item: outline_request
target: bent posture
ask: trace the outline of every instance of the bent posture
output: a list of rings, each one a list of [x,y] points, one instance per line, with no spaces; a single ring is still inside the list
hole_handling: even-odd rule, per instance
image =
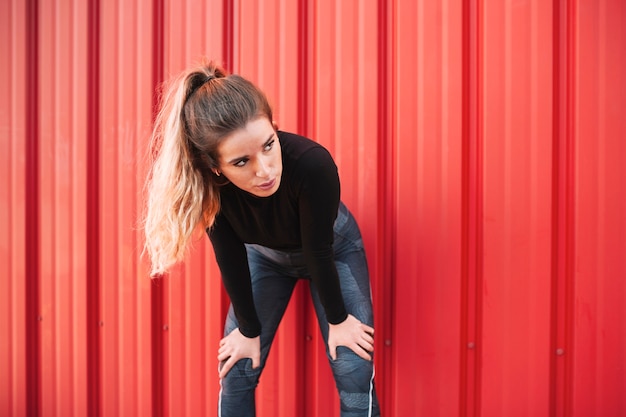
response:
[[[182,73],[166,90],[153,134],[153,163],[147,185],[148,198],[145,222],[146,248],[151,260],[154,274],[165,272],[169,266],[182,259],[189,239],[199,223],[206,228],[231,302],[217,356],[221,383],[218,410],[219,416],[255,416],[254,393],[278,326],[298,279],[309,279],[312,298],[339,394],[342,416],[379,416],[379,411],[373,379],[374,330],[369,277],[362,239],[356,222],[340,198],[340,184],[336,166],[329,152],[318,143],[298,135],[277,130],[265,95],[252,83],[237,75],[230,75],[212,62]]]

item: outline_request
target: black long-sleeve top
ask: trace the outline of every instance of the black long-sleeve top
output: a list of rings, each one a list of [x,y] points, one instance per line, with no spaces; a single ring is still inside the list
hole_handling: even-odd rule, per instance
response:
[[[282,149],[283,170],[280,186],[274,194],[268,197],[257,197],[231,184],[226,185],[220,190],[221,208],[212,227],[208,230],[224,285],[232,303],[241,333],[248,337],[257,337],[261,332],[261,326],[253,302],[250,275],[244,243],[253,243],[279,250],[302,250],[312,280],[317,289],[329,323],[338,324],[347,317],[333,255],[333,226],[340,202],[340,186],[337,168],[329,152],[318,143],[298,135],[279,131],[277,135]]]

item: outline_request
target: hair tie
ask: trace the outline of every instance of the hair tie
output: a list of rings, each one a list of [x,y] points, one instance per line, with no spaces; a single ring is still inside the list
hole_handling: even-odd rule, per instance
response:
[[[196,82],[192,81],[192,86],[191,84],[190,90],[187,96],[187,100],[201,87],[210,81],[216,78],[216,76],[214,75],[208,75],[206,78],[202,79],[199,77],[195,77],[194,80],[200,79],[201,81],[200,82]]]

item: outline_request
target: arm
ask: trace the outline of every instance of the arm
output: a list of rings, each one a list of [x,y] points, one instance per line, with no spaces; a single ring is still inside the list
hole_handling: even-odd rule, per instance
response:
[[[235,363],[241,359],[248,358],[252,359],[252,368],[260,366],[260,339],[261,325],[255,309],[246,251],[243,243],[239,240],[226,219],[219,215],[213,226],[208,232],[222,276],[223,282],[232,304],[239,326],[220,341],[217,358],[221,363],[219,370],[219,377],[223,378],[230,370]]]
[[[347,314],[341,290],[339,278],[334,260],[333,242],[334,234],[333,228],[340,200],[340,185],[336,167],[327,151],[318,148],[311,151],[307,158],[302,158],[299,168],[302,174],[299,204],[303,250],[314,284],[317,289],[329,323],[329,332],[328,345],[331,358],[336,360],[336,346],[346,346],[365,360],[371,360],[370,354],[373,350],[373,328],[362,323],[352,315]]]
[[[222,281],[231,301],[235,314],[240,326],[241,333],[247,337],[252,338],[261,334],[261,325],[255,310],[250,275],[245,246],[235,233],[227,219],[223,215],[218,215],[212,228],[208,230],[209,237],[212,243],[217,262],[222,276]]]
[[[340,194],[340,184],[336,166],[329,153],[324,148],[313,148],[301,157],[298,163],[298,171],[296,180],[299,185],[298,204],[300,221],[300,231],[302,242],[302,249],[314,285],[318,292],[328,320],[332,324],[339,324],[347,318],[347,314],[342,295],[337,271],[334,261],[333,243],[334,235],[333,228],[339,206]]]

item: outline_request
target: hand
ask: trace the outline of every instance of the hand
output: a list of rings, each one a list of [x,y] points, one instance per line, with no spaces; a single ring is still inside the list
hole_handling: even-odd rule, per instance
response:
[[[329,323],[329,330],[328,345],[331,358],[336,361],[336,350],[337,346],[344,346],[349,348],[362,358],[368,361],[372,359],[370,354],[374,349],[374,341],[373,337],[374,333],[374,328],[362,323],[353,316],[349,314],[346,320],[341,323],[334,325]]]
[[[260,336],[253,338],[249,338],[243,335],[238,328],[237,328],[220,341],[217,359],[222,363],[219,374],[220,379],[226,376],[226,375],[237,361],[246,358],[252,359],[252,368],[258,368],[260,365]]]

